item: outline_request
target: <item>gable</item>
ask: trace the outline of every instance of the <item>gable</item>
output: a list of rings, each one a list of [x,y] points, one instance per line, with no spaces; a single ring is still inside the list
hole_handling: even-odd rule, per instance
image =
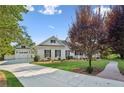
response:
[[[43,42],[39,44],[39,46],[46,45],[57,45],[62,46],[60,45],[64,46],[64,44],[59,40],[57,39],[59,38],[57,38],[53,36],[49,38]]]

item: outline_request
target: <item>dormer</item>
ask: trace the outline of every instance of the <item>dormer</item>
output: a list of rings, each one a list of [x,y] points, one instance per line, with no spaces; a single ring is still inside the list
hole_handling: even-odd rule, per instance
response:
[[[22,45],[21,48],[26,48],[26,46]]]
[[[56,40],[53,40],[53,39],[49,41],[53,44],[57,43],[56,42]]]

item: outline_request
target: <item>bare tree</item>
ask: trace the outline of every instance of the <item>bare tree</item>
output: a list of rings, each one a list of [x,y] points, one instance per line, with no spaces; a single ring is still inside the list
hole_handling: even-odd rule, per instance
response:
[[[88,57],[89,63],[88,71],[90,74],[93,70],[91,63],[93,55],[99,53],[101,47],[100,43],[105,35],[103,35],[104,29],[103,19],[100,14],[100,7],[98,11],[99,12],[94,13],[92,10],[91,6],[80,6],[76,12],[76,21],[73,23],[72,24],[71,28],[69,30],[69,34],[70,42],[69,44],[72,50],[77,50],[81,51]]]

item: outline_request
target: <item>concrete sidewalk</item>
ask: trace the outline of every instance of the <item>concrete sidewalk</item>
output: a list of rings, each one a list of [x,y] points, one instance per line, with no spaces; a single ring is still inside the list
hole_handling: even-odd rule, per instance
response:
[[[122,81],[124,82],[124,77],[120,72],[118,68],[118,62],[112,61],[105,67],[105,68],[102,72],[97,75],[97,76],[109,79],[112,79]]]
[[[1,64],[0,69],[5,70],[11,71],[20,81],[25,87],[122,87],[124,86],[124,82],[117,81],[113,80],[100,78],[101,77],[91,76],[85,75],[61,70],[47,67],[40,66],[26,63],[21,63],[19,64],[2,65]]]

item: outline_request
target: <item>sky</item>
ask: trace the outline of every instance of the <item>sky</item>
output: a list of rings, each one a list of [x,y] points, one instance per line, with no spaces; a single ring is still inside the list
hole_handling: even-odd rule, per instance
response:
[[[69,25],[70,27],[73,21],[74,23],[75,17],[75,12],[78,6],[74,5],[64,5],[58,6],[56,5],[52,6],[54,5],[50,6],[48,5],[42,6],[44,5],[35,6],[29,5],[26,7],[29,11],[29,12],[25,14],[23,14],[23,19],[24,19],[21,23],[20,21],[20,25],[26,26],[27,30],[27,31],[31,37],[34,43],[38,44],[42,42],[48,38],[52,36],[55,36],[59,38],[60,39],[65,40],[68,35]],[[105,12],[103,11],[108,11],[109,9],[108,7],[104,6],[102,6],[102,11]],[[94,12],[98,9],[94,7],[93,7]]]

